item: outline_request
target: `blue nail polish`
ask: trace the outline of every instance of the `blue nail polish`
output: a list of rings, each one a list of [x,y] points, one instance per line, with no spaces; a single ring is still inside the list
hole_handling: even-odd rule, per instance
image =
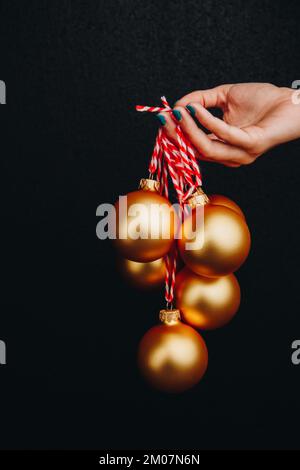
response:
[[[196,112],[195,108],[191,105],[187,105],[186,108],[189,112],[191,115],[191,116],[195,117],[196,113]]]
[[[182,117],[181,114],[182,113],[178,110],[173,110],[172,113],[178,122],[179,121],[180,121]]]
[[[163,127],[166,123],[166,120],[164,116],[159,114],[157,115],[156,116],[160,122],[162,126],[163,124]]]

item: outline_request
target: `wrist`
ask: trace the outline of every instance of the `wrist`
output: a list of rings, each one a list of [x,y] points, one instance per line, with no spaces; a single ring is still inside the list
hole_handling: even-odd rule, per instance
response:
[[[295,89],[288,89],[287,95],[286,98],[288,101],[287,107],[288,105],[291,113],[287,115],[290,122],[291,140],[300,138],[300,88],[299,90]]]
[[[275,108],[277,108],[278,114],[276,117],[276,127],[273,122],[270,140],[271,147],[291,141],[300,138],[300,90],[291,89],[286,87],[278,88],[279,93],[276,101]]]
[[[279,87],[280,92],[280,96],[278,98],[278,102],[281,103],[286,103],[286,104],[291,106],[291,109],[294,108],[294,110],[299,112],[300,114],[300,89],[295,89],[284,87],[280,88]]]

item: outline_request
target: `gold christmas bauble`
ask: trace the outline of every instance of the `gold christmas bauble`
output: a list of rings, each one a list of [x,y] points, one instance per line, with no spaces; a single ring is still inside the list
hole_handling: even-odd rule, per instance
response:
[[[222,195],[214,194],[213,195],[209,195],[209,200],[210,204],[217,205],[219,205],[227,207],[232,210],[236,212],[243,217],[245,217],[244,214],[241,209],[235,202],[228,198]]]
[[[180,310],[184,321],[193,327],[208,330],[218,328],[228,323],[236,313],[239,307],[241,294],[239,284],[235,276],[231,274],[217,278],[210,278],[198,275],[194,273],[187,268],[185,268],[177,275],[175,292],[176,298],[176,304]]]
[[[119,199],[115,206],[116,210],[116,238],[115,243],[117,248],[123,257],[130,260],[138,262],[146,262],[153,261],[166,255],[169,251],[173,242],[174,237],[176,216],[171,204],[168,200],[159,194],[158,190],[158,183],[153,180],[142,180],[141,185],[141,189],[127,194],[126,202],[124,199]]]
[[[196,215],[197,207],[193,208],[192,213],[183,221],[181,238],[178,240],[178,244],[181,256],[188,267],[197,274],[210,277],[217,277],[226,275],[237,270],[243,263],[247,257],[250,249],[251,242],[249,229],[244,218],[229,208],[219,205],[206,204],[204,207],[204,218],[200,224],[196,228],[197,217]]]
[[[130,284],[136,287],[143,289],[149,289],[157,287],[163,285],[165,278],[166,267],[165,266],[164,258],[160,258],[156,260],[144,263],[133,261],[123,258],[119,262],[119,267],[122,274]]]
[[[191,327],[180,322],[179,317],[179,311],[174,310],[172,311],[161,311],[161,318],[165,323],[153,327],[145,334],[140,343],[138,353],[138,363],[142,374],[151,385],[162,391],[174,393],[182,392],[190,388],[200,381],[206,370],[208,362],[208,354],[205,342],[201,336]]]

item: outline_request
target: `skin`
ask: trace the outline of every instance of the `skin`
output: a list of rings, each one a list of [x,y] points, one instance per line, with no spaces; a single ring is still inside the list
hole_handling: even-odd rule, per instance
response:
[[[174,109],[180,111],[182,117],[178,122],[195,149],[199,157],[203,160],[220,163],[230,167],[237,167],[252,163],[260,156],[273,147],[292,140],[300,138],[300,99],[294,100],[292,98],[296,91],[288,88],[282,88],[266,83],[244,83],[246,84],[222,85],[212,89],[196,91],[185,96],[176,102]],[[166,122],[163,127],[168,137],[176,144],[176,119],[171,113],[163,112]],[[216,118],[209,112],[208,108],[220,108],[223,112],[223,119]],[[196,113],[194,119],[186,108],[187,105],[192,105]],[[198,127],[197,123],[201,123],[209,132],[208,135]]]

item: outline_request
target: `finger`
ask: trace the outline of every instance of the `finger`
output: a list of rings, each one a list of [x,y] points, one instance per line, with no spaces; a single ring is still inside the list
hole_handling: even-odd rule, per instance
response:
[[[228,84],[226,85],[222,85],[211,89],[203,90],[196,91],[186,95],[180,99],[176,102],[175,106],[185,106],[191,102],[195,102],[199,103],[206,108],[212,107],[223,108],[226,103],[227,99],[227,95],[232,85]]]
[[[224,165],[231,168],[238,168],[242,165],[240,164],[228,162],[224,162],[223,165]]]
[[[242,163],[241,162],[233,161],[229,159],[224,160],[220,159],[214,159],[216,158],[202,156],[201,159],[208,162],[221,164],[230,167],[240,167]]]
[[[243,165],[247,165],[253,162],[256,159],[248,155],[246,156],[241,154],[238,157],[236,153],[233,160],[231,157],[227,156],[227,157],[223,159],[222,157],[211,157],[202,155],[199,159],[209,162],[222,164],[227,166],[236,167]]]
[[[169,138],[174,145],[178,146],[178,140],[176,130],[176,122],[169,112],[162,112],[156,115],[160,122],[164,130],[165,135]],[[200,158],[200,157],[199,153],[195,147],[193,147],[193,148],[196,158]]]
[[[242,147],[249,148],[253,146],[253,140],[247,132],[247,131],[232,125],[230,125],[221,119],[214,116],[206,109],[202,105],[198,103],[191,103],[186,106],[191,115],[197,119],[201,124],[214,134],[220,139],[233,145]]]
[[[220,140],[215,134],[211,133],[207,134],[207,137],[211,139],[211,140],[215,140],[220,141]]]
[[[162,112],[156,115],[167,137],[175,144],[177,143],[176,129],[176,125],[169,112]]]
[[[234,163],[250,163],[251,156],[243,149],[217,140],[213,140],[206,135],[197,125],[185,108],[177,107],[173,110],[173,114],[177,120],[183,132],[197,150],[201,156],[222,162],[225,161],[231,161]]]
[[[180,127],[191,143],[197,150],[198,152],[208,154],[212,142],[205,132],[200,129],[197,125],[194,120],[189,113],[185,108],[176,106],[173,110],[173,115],[180,126]]]
[[[233,168],[237,168],[241,166],[243,164],[226,160],[222,161],[223,160],[216,160],[212,158],[203,158],[203,160],[211,163],[215,163],[223,165],[227,167]]]

